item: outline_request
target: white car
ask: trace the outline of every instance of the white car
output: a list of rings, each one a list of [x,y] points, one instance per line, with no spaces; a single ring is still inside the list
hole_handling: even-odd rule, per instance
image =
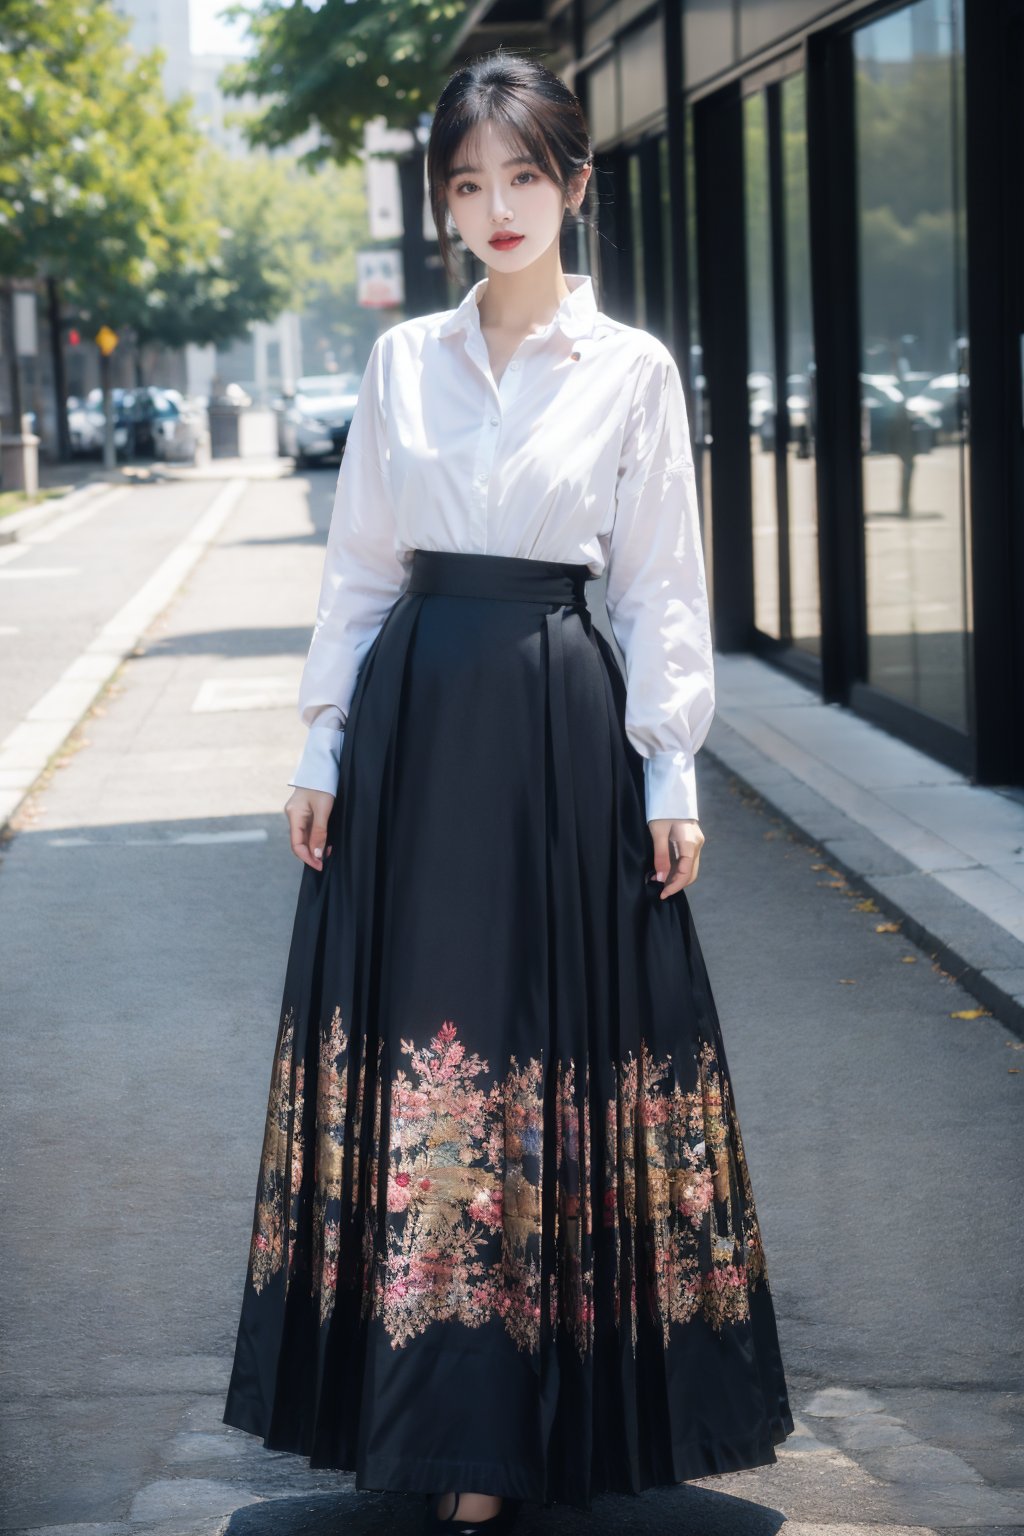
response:
[[[282,399],[278,408],[278,443],[280,455],[293,457],[297,467],[304,468],[314,462],[322,462],[343,453],[356,403],[361,380],[358,374],[344,373],[331,375],[307,376],[298,379],[292,396]]]

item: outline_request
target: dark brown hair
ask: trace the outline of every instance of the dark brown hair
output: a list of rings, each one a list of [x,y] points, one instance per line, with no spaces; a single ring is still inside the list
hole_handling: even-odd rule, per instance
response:
[[[451,76],[437,101],[427,152],[427,176],[430,202],[445,270],[455,281],[463,278],[454,241],[455,227],[449,224],[447,188],[452,168],[468,135],[482,123],[493,122],[503,133],[512,152],[526,153],[569,199],[574,177],[593,160],[591,142],[579,100],[559,77],[538,60],[499,49],[468,61]],[[578,214],[566,209],[565,223],[583,219],[589,190],[589,181]]]

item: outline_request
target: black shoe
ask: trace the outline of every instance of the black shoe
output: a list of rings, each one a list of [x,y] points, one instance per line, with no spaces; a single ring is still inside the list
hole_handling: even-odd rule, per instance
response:
[[[451,1514],[445,1518],[437,1514],[438,1495],[429,1496],[422,1536],[471,1536],[479,1531],[479,1536],[507,1536],[513,1529],[522,1501],[502,1496],[502,1505],[498,1513],[485,1519],[458,1518],[458,1507],[461,1494],[456,1492],[455,1505]]]

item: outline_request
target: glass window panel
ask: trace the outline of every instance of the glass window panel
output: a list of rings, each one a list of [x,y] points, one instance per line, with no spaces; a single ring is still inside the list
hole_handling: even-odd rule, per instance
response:
[[[688,269],[686,295],[688,334],[688,355],[685,361],[692,405],[691,435],[695,458],[695,469],[701,504],[704,553],[710,605],[714,619],[714,543],[713,538],[711,460],[711,412],[703,355],[697,248],[697,224],[696,171],[693,106],[689,104],[685,109],[684,136],[685,215]]]
[[[669,169],[668,141],[667,136],[661,136],[658,146],[658,163],[661,216],[663,295],[665,327],[665,338],[670,343],[674,337],[674,309],[676,284],[680,279],[675,270],[672,240],[671,207],[672,202]]]
[[[967,556],[968,530],[964,281],[962,0],[920,0],[855,32],[861,342],[861,439],[866,571],[868,680],[887,693],[959,729],[967,730],[969,715]]]
[[[776,397],[769,207],[767,110],[763,91],[743,99],[745,211],[747,253],[748,341],[747,376],[751,470],[754,589],[754,623],[760,631],[775,638],[781,638],[779,575],[779,535],[774,444]]]
[[[819,657],[821,650],[821,627],[816,476],[816,372],[812,318],[805,77],[801,72],[782,81],[781,96],[784,213],[788,440],[786,447],[791,637],[794,647]]]
[[[633,289],[634,324],[645,328],[647,310],[644,274],[644,230],[642,182],[640,156],[635,152],[628,157],[628,193],[630,209],[629,226]]]
[[[663,109],[665,98],[664,33],[660,17],[654,24],[627,34],[622,40],[619,48],[622,109],[622,128],[624,132]]]

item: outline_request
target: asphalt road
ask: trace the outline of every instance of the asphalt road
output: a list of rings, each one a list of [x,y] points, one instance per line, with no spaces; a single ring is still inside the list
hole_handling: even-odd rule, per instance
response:
[[[0,1417],[0,1523],[5,1531],[100,1536],[416,1532],[418,1499],[353,1493],[349,1476],[310,1470],[220,1422],[245,1262],[281,984],[299,876],[281,810],[303,735],[292,701],[311,626],[335,473],[250,485],[211,548],[18,816],[0,854],[2,1155],[5,1178]],[[690,1533],[967,1530],[984,1535],[1024,1528],[1020,1275],[1021,1047],[992,1018],[954,1018],[974,1001],[899,933],[876,931],[882,917],[714,763],[714,728],[698,768],[706,843],[691,899],[718,1002],[755,1191],[798,1429],[774,1467],[597,1504],[589,1521],[566,1509],[527,1515],[523,1532],[648,1531]],[[108,574],[107,605],[117,607],[210,501],[217,486],[146,486],[46,548],[53,566]],[[8,674],[27,678],[13,709],[47,684],[36,647],[79,642],[105,609],[99,597],[86,621],[83,575],[32,579],[35,598],[6,637]],[[54,633],[74,613],[76,635]]]

